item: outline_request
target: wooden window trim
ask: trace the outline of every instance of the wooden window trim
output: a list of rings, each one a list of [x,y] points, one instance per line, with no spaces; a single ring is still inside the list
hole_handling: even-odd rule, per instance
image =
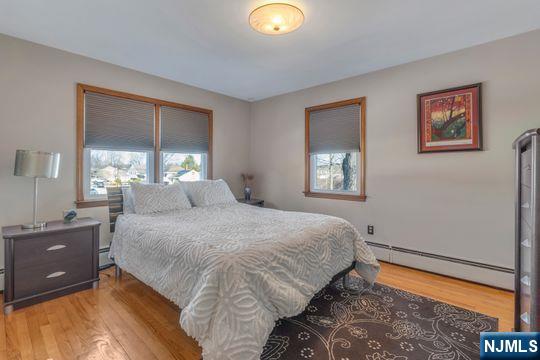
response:
[[[76,184],[77,190],[75,203],[77,208],[85,208],[107,206],[108,202],[102,199],[88,200],[84,198],[84,98],[85,92],[92,92],[117,97],[145,102],[153,104],[155,110],[154,133],[154,182],[159,182],[160,173],[159,169],[161,154],[160,144],[161,128],[161,106],[175,107],[180,109],[202,113],[208,115],[208,135],[207,178],[212,180],[213,174],[213,110],[182,104],[134,94],[102,88],[85,84],[78,83],[77,86],[77,102],[76,143],[77,149]]]
[[[366,192],[366,109],[366,97],[357,98],[341,101],[305,108],[305,188],[304,195],[308,197],[329,199],[355,201],[366,201],[367,197]],[[310,127],[310,113],[314,111],[324,110],[346,106],[349,105],[359,105],[361,109],[360,124],[360,141],[362,149],[360,149],[360,165],[361,173],[359,178],[360,194],[356,195],[340,194],[336,193],[316,192],[311,192],[311,168],[310,145],[310,139],[309,135]]]

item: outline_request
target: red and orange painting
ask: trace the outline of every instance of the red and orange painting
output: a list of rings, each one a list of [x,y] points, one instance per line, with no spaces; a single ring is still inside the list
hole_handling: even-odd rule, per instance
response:
[[[427,93],[418,95],[418,149],[418,153],[429,152],[469,150],[481,150],[481,87],[481,83],[462,87]]]

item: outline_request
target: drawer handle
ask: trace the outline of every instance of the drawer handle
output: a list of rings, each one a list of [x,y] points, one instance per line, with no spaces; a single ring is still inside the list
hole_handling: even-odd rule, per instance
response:
[[[525,322],[527,324],[529,324],[530,320],[529,319],[529,315],[526,311],[525,313],[521,314],[520,319],[521,317],[521,320]]]
[[[65,246],[67,245],[54,245],[46,249],[46,251],[54,251],[59,250],[67,247]]]
[[[56,272],[54,272],[46,276],[46,278],[54,278],[62,276],[66,274],[66,272],[60,271]]]

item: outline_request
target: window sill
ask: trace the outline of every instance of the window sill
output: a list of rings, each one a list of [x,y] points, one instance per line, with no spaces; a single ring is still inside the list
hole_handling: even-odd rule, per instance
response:
[[[321,198],[328,199],[341,200],[354,201],[365,202],[367,198],[368,197],[364,194],[356,195],[336,194],[328,193],[308,192],[304,192],[304,195],[307,197]]]
[[[103,207],[108,206],[108,200],[79,200],[75,202],[77,208],[86,208],[99,207]]]

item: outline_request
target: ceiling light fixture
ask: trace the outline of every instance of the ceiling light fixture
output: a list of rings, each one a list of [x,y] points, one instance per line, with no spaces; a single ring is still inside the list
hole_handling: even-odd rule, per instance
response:
[[[300,9],[292,5],[284,3],[271,3],[259,7],[252,11],[249,17],[249,23],[255,30],[264,34],[275,35],[285,34],[293,31],[299,28],[302,24],[304,20],[304,14]]]

